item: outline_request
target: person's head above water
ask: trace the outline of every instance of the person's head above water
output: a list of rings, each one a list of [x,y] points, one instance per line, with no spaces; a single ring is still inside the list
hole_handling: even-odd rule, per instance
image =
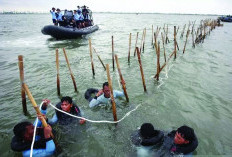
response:
[[[32,141],[34,129],[34,125],[33,127],[32,123],[25,121],[26,122],[21,122],[16,125],[15,126],[13,130],[13,133],[14,131],[15,136],[23,140],[28,141]]]
[[[143,123],[140,129],[140,134],[143,138],[148,139],[146,138],[151,138],[155,136],[156,136],[157,132],[154,128],[154,126],[150,123]]]
[[[106,83],[103,83],[103,92],[105,97],[108,98],[110,97],[110,90],[108,82],[104,82]]]
[[[194,131],[193,129],[185,125],[180,127],[179,127],[176,132],[174,139],[174,143],[177,144],[186,144],[190,143],[194,140],[195,136]]]
[[[66,112],[70,112],[71,111],[71,107],[73,106],[72,98],[68,96],[64,96],[66,97],[62,97],[61,102],[61,109]]]

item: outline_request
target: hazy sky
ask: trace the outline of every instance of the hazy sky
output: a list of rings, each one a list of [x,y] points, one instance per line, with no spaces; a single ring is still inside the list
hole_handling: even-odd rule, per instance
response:
[[[63,9],[69,9],[71,10],[76,9],[76,5],[87,5],[92,11],[97,12],[104,12],[108,11],[113,12],[134,12],[169,13],[180,13],[203,14],[232,14],[232,0],[0,0],[0,11],[10,11],[14,10],[19,11],[48,11],[53,7]]]

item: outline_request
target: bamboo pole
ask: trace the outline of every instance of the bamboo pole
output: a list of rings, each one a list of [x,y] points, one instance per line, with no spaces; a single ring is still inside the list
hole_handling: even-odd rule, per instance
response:
[[[65,49],[64,47],[63,49],[64,55],[68,66],[69,72],[70,70],[70,73],[73,83],[75,91],[77,92],[77,89],[75,79],[71,70],[69,62],[67,56]]]
[[[130,63],[130,56],[131,44],[131,36],[132,34],[130,32],[129,39],[129,45],[128,58],[128,63]]]
[[[36,103],[30,91],[29,90],[28,85],[27,87],[26,83],[22,83],[24,84],[22,85],[28,96],[28,97],[32,104],[38,115],[42,115],[42,113],[41,113],[39,108]],[[41,121],[44,127],[47,127],[47,123],[45,119],[43,118],[42,117],[42,121]]]
[[[115,68],[114,61],[114,40],[112,35],[112,58],[113,70],[113,72]]]
[[[176,47],[177,49],[176,42],[177,44],[176,39],[176,26],[174,26],[174,48],[175,54],[174,55],[174,59],[176,59],[176,54],[177,52]]]
[[[136,55],[136,49],[137,45],[138,37],[139,32],[137,32],[135,45],[134,56]]]
[[[105,70],[106,70],[106,68],[103,62],[98,54],[95,49],[94,47],[93,49],[97,56],[102,65]]]
[[[92,49],[91,38],[89,38],[89,48],[91,61],[92,72],[93,76],[95,76],[94,63],[93,62]]]
[[[178,34],[179,26],[178,27],[176,33],[177,34]]]
[[[186,24],[185,24],[182,31],[180,38],[183,38],[184,33],[186,26]]]
[[[194,31],[192,27],[192,47],[195,48],[194,35]]]
[[[170,43],[168,36],[168,26],[167,24],[166,37],[166,44],[169,43]]]
[[[160,44],[158,41],[158,46],[157,59],[157,82],[159,80],[160,66]]]
[[[186,46],[187,40],[189,35],[189,31],[188,29],[186,39],[183,51],[183,55],[184,54]]]
[[[145,31],[144,35],[143,48],[143,54],[144,52],[145,43],[146,31],[146,27],[145,29],[144,33]]]
[[[36,111],[36,112],[38,115],[42,115],[42,114],[33,97],[30,91],[29,90],[28,86],[24,83],[22,84],[24,85],[22,85],[27,94],[29,99],[31,102],[33,106]],[[51,131],[51,137],[52,137],[57,149],[61,150],[62,149],[59,145],[57,141],[54,137],[53,133]],[[43,126],[46,127],[48,126],[46,125],[48,125],[46,121],[42,116],[42,120],[41,121]]]
[[[152,27],[152,44],[151,42],[152,46],[154,46],[153,42],[154,38],[153,33],[154,35],[153,24]]]
[[[164,38],[163,33],[161,31],[162,41],[164,52],[164,57],[166,63],[166,55],[165,51]]]
[[[115,58],[117,66],[117,67],[121,82],[122,87],[126,98],[127,102],[129,102],[129,98],[127,92],[125,82],[122,75],[119,63],[118,58],[117,54],[116,56],[115,54]]]
[[[158,50],[157,42],[156,33],[154,33],[154,40],[155,38],[154,46],[156,51],[156,55]]]
[[[18,57],[18,62],[20,77],[21,90],[22,104],[24,115],[28,114],[27,113],[26,96],[25,91],[22,85],[23,85],[24,81],[24,72],[23,61],[23,57],[24,56],[20,55]]]
[[[146,87],[144,75],[141,61],[139,49],[137,46],[136,48],[138,59],[139,64],[140,68],[141,75],[144,89],[144,92],[146,92]]]
[[[59,71],[59,56],[58,49],[56,49],[56,62],[57,76],[57,93],[60,97],[60,84]]]
[[[111,94],[110,94],[112,105],[112,109],[113,113],[114,121],[117,121],[117,117],[116,108],[115,102],[113,94],[112,84],[110,76],[109,68],[109,64],[106,64],[106,68],[108,81],[109,86]]]
[[[141,53],[143,45],[144,33],[145,35],[145,30],[143,30],[143,32],[141,40],[140,53]]]

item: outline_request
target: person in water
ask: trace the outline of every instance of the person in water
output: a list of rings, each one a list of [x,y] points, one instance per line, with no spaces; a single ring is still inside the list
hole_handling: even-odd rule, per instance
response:
[[[143,123],[140,128],[141,129],[137,130],[132,134],[131,139],[132,139],[132,143],[136,145],[137,146],[141,146],[139,145],[146,146],[152,146],[162,142],[164,135],[165,134],[161,131],[154,129],[154,126],[150,123]]]
[[[198,140],[195,134],[193,129],[185,125],[184,125],[175,130],[171,131],[164,139],[164,143],[166,148],[170,151],[171,154],[176,154],[174,155],[181,154],[185,154],[183,155],[191,154],[197,148],[198,144]]]
[[[22,154],[24,157],[28,156],[29,157],[30,156],[32,140],[33,138],[34,129],[34,125],[32,123],[24,121],[25,122],[21,122],[14,126],[13,133],[14,131],[14,136],[12,139],[11,144],[11,148],[13,151],[22,152]],[[38,123],[36,131],[35,141],[34,144],[32,156],[49,156],[55,153],[55,145],[53,140],[51,137],[52,128],[48,125],[47,126],[47,127],[42,128],[42,123]]]
[[[50,12],[52,16],[52,20],[54,25],[57,25],[56,14],[55,10],[57,10],[53,7],[51,11],[50,9]]]
[[[107,104],[110,99],[110,89],[108,83],[109,82],[105,82],[104,84],[103,82],[103,89],[99,91],[98,90],[91,88],[87,90],[85,94],[85,98],[90,101],[89,106],[91,108],[92,108],[99,105],[100,104]],[[122,97],[126,96],[123,94],[125,93],[120,91],[114,90],[113,89],[113,94],[114,98]],[[98,91],[98,92],[94,98],[89,98],[91,97],[91,93],[95,93],[97,91]],[[91,91],[89,90],[91,89]]]
[[[50,103],[50,100],[45,100],[42,106],[42,110],[40,111],[44,114],[44,118],[48,121],[48,123],[52,125],[57,123],[65,125],[68,124],[72,124],[73,121],[77,119],[78,118],[71,117],[71,116],[61,112],[57,110],[53,117],[51,119],[47,119],[46,115],[46,111],[48,103]],[[62,97],[61,102],[60,102],[57,104],[56,105],[57,108],[70,114],[75,115],[81,117],[82,115],[80,110],[79,107],[74,104],[72,98],[68,96],[64,96],[66,97]],[[85,122],[85,120],[84,119],[80,119],[79,122],[80,124],[84,124]]]

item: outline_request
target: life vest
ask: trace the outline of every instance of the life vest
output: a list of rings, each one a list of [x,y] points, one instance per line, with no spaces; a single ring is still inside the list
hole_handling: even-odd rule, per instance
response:
[[[84,96],[86,97],[84,98],[90,102],[98,92],[99,90],[94,88],[91,88],[87,89]],[[94,95],[94,96],[93,97],[93,95]]]
[[[57,110],[56,109],[56,113],[58,120],[59,124],[63,124],[64,125],[72,123],[74,120],[79,120],[76,118],[72,117]],[[78,116],[81,116],[81,113],[79,108],[73,103],[73,106],[71,107],[70,114]],[[61,107],[61,102],[56,105],[56,107],[61,110],[62,110]]]

